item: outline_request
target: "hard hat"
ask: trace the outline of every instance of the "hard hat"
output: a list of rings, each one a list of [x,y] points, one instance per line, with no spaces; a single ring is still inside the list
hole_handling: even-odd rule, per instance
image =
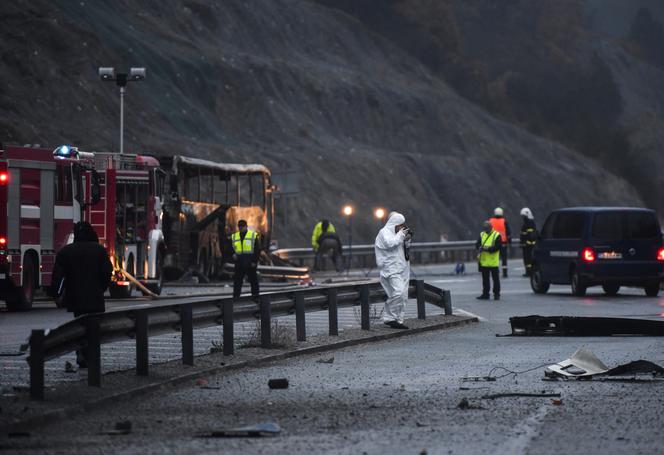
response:
[[[494,216],[503,216],[503,209],[499,207],[498,207],[494,209]]]
[[[530,219],[534,218],[530,209],[526,207],[525,207],[521,209],[520,214],[522,216],[524,216]]]

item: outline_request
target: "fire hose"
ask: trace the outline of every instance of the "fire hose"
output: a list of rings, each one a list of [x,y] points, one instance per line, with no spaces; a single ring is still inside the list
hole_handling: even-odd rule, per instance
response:
[[[120,272],[131,282],[146,295],[153,299],[159,298],[159,296],[150,290],[146,287],[139,281],[126,271],[123,269],[119,269]]]

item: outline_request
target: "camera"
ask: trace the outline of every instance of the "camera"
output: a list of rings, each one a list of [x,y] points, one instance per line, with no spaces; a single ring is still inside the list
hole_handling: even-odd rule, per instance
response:
[[[407,226],[403,228],[405,236],[410,237],[412,238],[414,234],[413,230]]]

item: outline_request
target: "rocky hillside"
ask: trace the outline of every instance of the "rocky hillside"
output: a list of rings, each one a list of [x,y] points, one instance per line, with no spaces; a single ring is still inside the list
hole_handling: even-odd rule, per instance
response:
[[[377,205],[404,212],[419,240],[472,237],[495,205],[503,205],[515,225],[519,208],[528,204],[540,218],[551,208],[579,204],[643,204],[639,195],[622,177],[556,142],[531,134],[517,123],[488,114],[486,106],[459,95],[434,68],[348,13],[317,2],[300,0],[150,1],[117,1],[21,0],[3,5],[0,50],[0,137],[3,142],[54,144],[72,142],[87,150],[117,150],[118,98],[116,87],[98,80],[96,72],[98,66],[147,66],[148,78],[127,88],[125,150],[170,154],[179,153],[232,162],[262,162],[271,167],[300,169],[301,194],[290,202],[288,226],[279,225],[276,234],[282,245],[304,245],[316,218],[324,216],[341,225],[340,206],[350,202],[356,206],[354,241],[372,242],[377,226],[370,213]]]
[[[593,158],[609,170],[624,177],[637,188],[645,203],[664,213],[664,200],[660,196],[663,182],[657,171],[664,163],[663,117],[664,91],[661,83],[664,66],[664,3],[658,0],[565,0],[553,1],[509,0],[498,2],[491,0],[389,0],[378,3],[368,0],[318,0],[324,4],[340,9],[356,18],[373,31],[385,37],[418,59],[465,98],[478,104],[496,117],[564,145],[581,155]]]

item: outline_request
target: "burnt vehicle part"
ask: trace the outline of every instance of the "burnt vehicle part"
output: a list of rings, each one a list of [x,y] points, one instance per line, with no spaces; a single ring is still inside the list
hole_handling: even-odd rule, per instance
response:
[[[624,318],[590,317],[560,316],[546,316],[533,315],[527,316],[510,317],[510,321],[513,336],[621,336],[625,335],[664,336],[664,321]]]
[[[545,368],[545,376],[549,378],[578,379],[591,379],[594,377],[618,377],[642,375],[650,375],[654,377],[664,377],[664,368],[652,362],[645,360],[639,360],[619,365],[613,368],[607,366],[589,350],[581,348],[576,351],[571,358],[562,361]]]

